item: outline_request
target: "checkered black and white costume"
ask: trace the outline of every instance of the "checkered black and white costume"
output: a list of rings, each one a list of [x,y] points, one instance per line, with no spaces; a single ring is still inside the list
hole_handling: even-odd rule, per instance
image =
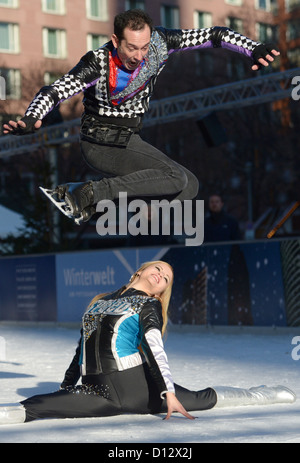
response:
[[[166,29],[160,27],[153,30],[149,51],[144,64],[127,86],[113,97],[118,100],[118,104],[113,104],[112,97],[109,87],[109,55],[113,50],[112,42],[109,42],[99,49],[91,51],[84,55],[76,66],[70,71],[52,84],[41,89],[30,104],[25,115],[38,119],[42,119],[56,106],[61,102],[79,93],[84,91],[84,99],[85,113],[103,117],[129,119],[143,116],[147,112],[154,85],[158,76],[165,66],[170,54],[179,50],[219,47],[226,48],[243,54],[251,58],[253,50],[260,44],[225,27],[215,27],[199,29],[180,30]]]

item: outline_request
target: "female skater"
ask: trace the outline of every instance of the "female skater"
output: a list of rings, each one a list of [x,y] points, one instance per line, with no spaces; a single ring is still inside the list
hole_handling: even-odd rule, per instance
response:
[[[0,424],[29,421],[44,418],[102,417],[128,413],[147,414],[167,413],[165,419],[169,419],[173,412],[179,412],[190,420],[195,418],[188,412],[209,409],[215,406],[234,405],[241,405],[256,403],[293,402],[295,397],[292,391],[280,386],[273,388],[253,388],[249,390],[234,388],[208,388],[197,391],[191,391],[178,385],[173,382],[162,340],[168,320],[168,308],[173,282],[173,271],[168,263],[161,261],[147,262],[132,276],[129,283],[113,293],[96,296],[89,305],[83,317],[81,338],[73,360],[65,374],[60,390],[53,393],[34,396],[21,402],[21,406],[0,408]],[[76,385],[81,376],[81,385]]]

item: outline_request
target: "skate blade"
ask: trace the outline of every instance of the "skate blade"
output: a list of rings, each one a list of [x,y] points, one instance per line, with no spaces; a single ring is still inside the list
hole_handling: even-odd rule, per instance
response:
[[[77,225],[81,224],[83,220],[83,216],[82,215],[78,216],[73,215],[70,207],[66,201],[58,199],[54,199],[57,194],[57,192],[53,189],[49,189],[39,186],[40,189],[53,204],[66,216],[70,219],[74,221]]]

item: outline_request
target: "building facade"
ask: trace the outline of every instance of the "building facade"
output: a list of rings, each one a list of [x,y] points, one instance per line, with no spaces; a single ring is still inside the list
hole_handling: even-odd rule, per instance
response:
[[[154,23],[171,28],[209,27],[213,25],[226,25],[256,40],[273,40],[276,36],[276,5],[270,0],[131,0],[0,0],[0,72],[6,83],[6,100],[1,102],[0,114],[3,120],[4,115],[22,115],[35,92],[38,88],[38,84],[48,84],[72,67],[85,52],[97,48],[109,39],[113,29],[114,15],[126,9],[137,8],[145,9],[153,18]],[[296,30],[291,26],[287,33],[294,35]]]

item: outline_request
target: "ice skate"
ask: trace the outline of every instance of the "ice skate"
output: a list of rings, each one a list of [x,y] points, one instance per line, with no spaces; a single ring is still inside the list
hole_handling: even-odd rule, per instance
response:
[[[219,408],[224,407],[235,407],[249,405],[264,405],[286,403],[292,403],[296,401],[296,396],[294,392],[285,386],[277,386],[271,387],[263,386],[253,387],[249,389],[222,386],[213,387],[217,394],[217,402],[215,406]]]
[[[88,221],[96,211],[95,207],[93,207],[93,196],[94,198],[92,183],[91,181],[87,182],[75,183],[70,183],[57,186],[55,189],[48,189],[40,187],[41,190],[64,215],[73,220],[79,225],[83,222]]]
[[[9,406],[0,406],[0,425],[13,424],[23,423],[25,422],[26,414],[25,409],[22,405],[18,404],[17,405]]]
[[[81,212],[82,222],[87,222],[96,212],[96,208],[93,206],[91,206],[86,208]]]

